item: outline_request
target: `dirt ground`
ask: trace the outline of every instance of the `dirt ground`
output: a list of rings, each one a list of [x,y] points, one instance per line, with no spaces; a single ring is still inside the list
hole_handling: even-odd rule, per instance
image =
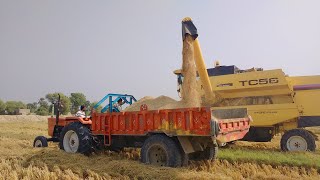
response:
[[[47,134],[47,122],[38,118],[30,118],[28,121],[22,120],[0,122],[0,126],[2,130],[0,133],[0,179],[319,179],[319,169],[315,167],[266,164],[259,162],[250,162],[230,161],[223,158],[219,158],[215,161],[209,161],[191,162],[189,166],[181,168],[172,168],[156,167],[140,163],[139,158],[139,149],[125,149],[125,151],[118,153],[108,151],[104,151],[90,156],[86,156],[79,154],[68,154],[58,148],[56,144],[50,143],[48,148],[32,148],[32,145],[34,137]],[[255,149],[257,152],[278,151],[278,138],[269,143],[258,143],[238,142],[233,146],[227,149],[242,149],[246,150]],[[224,154],[224,148],[222,148],[219,153]],[[316,158],[320,157],[315,155]]]

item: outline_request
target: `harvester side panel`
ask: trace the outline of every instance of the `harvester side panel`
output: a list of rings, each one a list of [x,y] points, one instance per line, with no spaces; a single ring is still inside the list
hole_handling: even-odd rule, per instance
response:
[[[248,108],[248,114],[252,117],[253,121],[249,124],[252,126],[257,126],[261,127],[266,126],[270,126],[292,120],[292,119],[296,119],[299,115],[298,108],[297,110],[296,104],[291,103],[289,104],[273,104],[257,105],[253,105],[247,106],[249,105],[237,106],[233,106],[233,108]],[[215,107],[213,108],[217,110],[220,109],[228,109],[231,107]]]
[[[234,74],[219,76],[210,76],[210,80],[212,84],[213,91],[215,91],[224,96],[224,98],[232,98],[239,97],[256,96],[279,95],[291,94],[291,90],[287,81],[285,75],[282,70],[277,70],[260,71],[252,72],[248,72],[244,73]]]
[[[320,116],[320,109],[318,105],[320,101],[320,87],[319,85],[319,89],[301,90],[297,90],[295,94],[294,98],[298,105],[298,107],[301,113],[301,116]]]

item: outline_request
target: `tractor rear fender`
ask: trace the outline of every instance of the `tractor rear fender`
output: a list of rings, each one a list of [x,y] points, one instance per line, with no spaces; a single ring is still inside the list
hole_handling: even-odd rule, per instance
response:
[[[87,120],[83,118],[79,117],[78,118],[79,122],[82,122],[80,123],[88,125],[92,124],[92,121],[89,119]]]

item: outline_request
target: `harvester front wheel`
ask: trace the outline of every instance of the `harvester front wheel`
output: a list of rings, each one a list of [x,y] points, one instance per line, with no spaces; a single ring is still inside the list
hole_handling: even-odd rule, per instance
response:
[[[141,150],[141,161],[144,163],[159,166],[180,167],[182,164],[182,159],[179,147],[174,140],[164,135],[157,134],[159,135],[154,135],[148,138],[144,143]]]
[[[33,146],[34,147],[48,147],[48,145],[47,138],[43,136],[37,136],[34,141]]]
[[[76,153],[89,154],[92,150],[93,148],[92,143],[93,145],[93,139],[90,130],[85,126],[79,122],[73,122],[63,128],[60,136],[60,140],[59,144],[60,148],[67,152],[72,153]]]
[[[284,151],[315,151],[316,147],[315,140],[314,136],[307,131],[308,130],[300,129],[295,129],[285,132],[281,139],[280,146],[281,144],[281,149]]]

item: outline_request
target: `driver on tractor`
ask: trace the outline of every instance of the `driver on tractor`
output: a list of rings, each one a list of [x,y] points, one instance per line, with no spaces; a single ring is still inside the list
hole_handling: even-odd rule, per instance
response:
[[[80,109],[76,114],[75,116],[83,119],[88,119],[88,118],[85,113],[86,109],[86,106],[82,105],[81,104]]]

